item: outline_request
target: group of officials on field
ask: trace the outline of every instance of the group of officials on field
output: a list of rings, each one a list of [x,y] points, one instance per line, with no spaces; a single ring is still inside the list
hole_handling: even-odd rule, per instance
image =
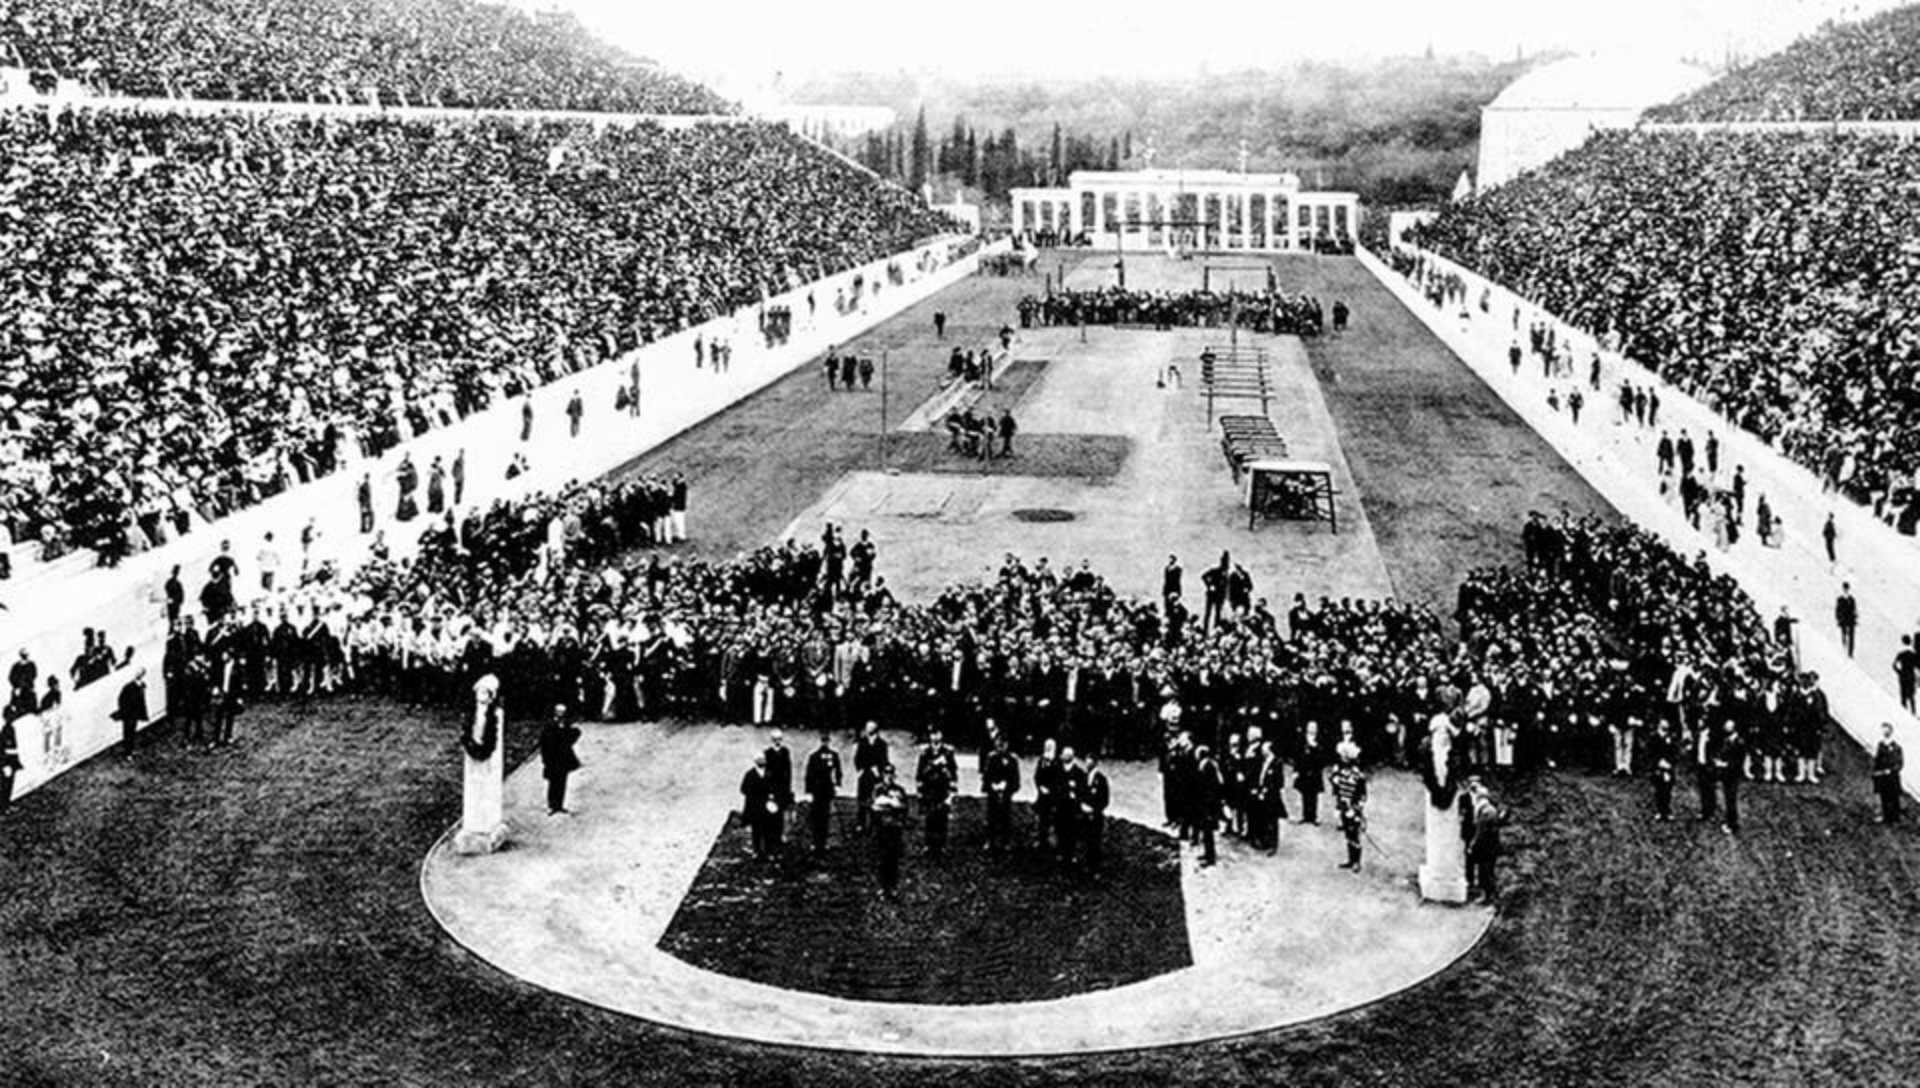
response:
[[[876,723],[868,721],[856,743],[852,761],[855,791],[854,832],[870,834],[882,889],[891,897],[898,889],[910,810],[917,806],[927,859],[938,861],[948,848],[953,802],[959,790],[959,757],[936,726],[916,754],[911,799]],[[1031,775],[1037,846],[1065,869],[1094,875],[1102,864],[1106,813],[1111,797],[1110,784],[1094,753],[1059,749],[1049,740]],[[801,808],[795,788],[794,757],[777,728],[741,780],[741,818],[749,830],[754,856],[767,860],[784,851],[787,821]],[[989,723],[989,741],[979,756],[977,769],[986,808],[985,851],[1004,854],[1015,847],[1014,803],[1024,786],[1021,764],[1003,735]],[[810,848],[816,855],[824,852],[832,832],[834,804],[846,782],[846,767],[827,730],[820,731],[817,748],[807,756],[800,779]]]

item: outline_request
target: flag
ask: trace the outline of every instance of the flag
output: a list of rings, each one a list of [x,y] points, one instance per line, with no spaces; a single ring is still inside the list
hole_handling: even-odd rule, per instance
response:
[[[1462,202],[1474,196],[1475,188],[1471,176],[1470,171],[1463,169],[1452,191],[1451,198],[1452,202]]]

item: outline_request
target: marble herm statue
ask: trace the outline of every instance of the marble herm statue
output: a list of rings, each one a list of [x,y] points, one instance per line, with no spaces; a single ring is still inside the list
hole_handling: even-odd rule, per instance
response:
[[[474,684],[474,708],[472,720],[462,735],[462,752],[464,767],[464,790],[461,822],[454,841],[454,849],[461,854],[485,854],[497,851],[506,843],[508,830],[504,818],[504,717],[498,678],[490,673]]]

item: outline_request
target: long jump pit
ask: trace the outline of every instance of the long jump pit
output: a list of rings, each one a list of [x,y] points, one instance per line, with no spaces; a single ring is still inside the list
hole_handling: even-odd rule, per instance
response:
[[[973,758],[962,755],[961,797],[949,845],[937,859],[927,851],[916,812],[898,897],[881,894],[870,833],[855,829],[846,808],[836,810],[824,853],[807,849],[804,815],[792,820],[780,859],[755,859],[736,815],[739,775],[770,737],[745,726],[588,725],[570,800],[574,816],[548,817],[536,759],[507,779],[508,847],[493,855],[459,856],[445,837],[427,854],[420,879],[427,907],[453,940],[491,967],[553,994],[672,1028],[766,1044],[889,1055],[982,1058],[1038,1057],[1178,1046],[1284,1028],[1362,1007],[1429,979],[1472,951],[1493,920],[1490,909],[1422,904],[1415,887],[1425,820],[1418,781],[1398,771],[1373,776],[1366,863],[1358,874],[1340,869],[1344,840],[1329,814],[1319,826],[1286,821],[1272,856],[1223,834],[1214,867],[1164,829],[1158,774],[1150,763],[1106,763],[1113,790],[1105,862],[1097,875],[1065,869],[1037,844],[1029,811],[1017,812],[1012,846],[1001,852],[984,847]],[[891,736],[895,762],[913,758],[904,736]],[[814,742],[796,737],[796,762]]]

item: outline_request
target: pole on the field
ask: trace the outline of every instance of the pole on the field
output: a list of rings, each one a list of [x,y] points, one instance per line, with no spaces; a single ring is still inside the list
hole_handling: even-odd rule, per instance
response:
[[[878,448],[881,467],[885,468],[888,450],[888,417],[889,395],[888,385],[889,351],[883,348],[880,376],[881,380],[880,421]]]

